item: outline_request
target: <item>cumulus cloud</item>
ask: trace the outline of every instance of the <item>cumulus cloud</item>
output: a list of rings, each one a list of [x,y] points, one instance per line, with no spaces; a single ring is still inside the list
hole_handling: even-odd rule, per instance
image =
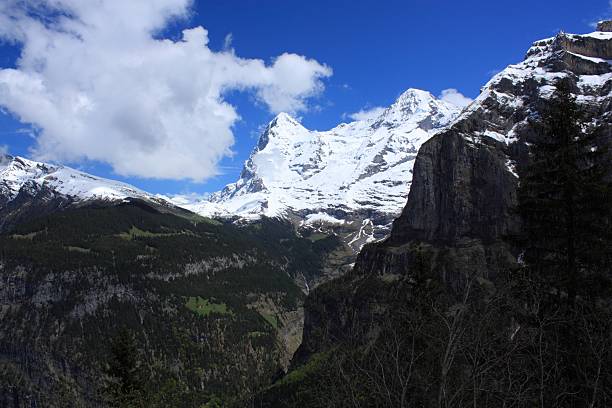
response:
[[[231,47],[231,37],[226,38],[225,48],[220,51],[210,50],[207,30],[200,26],[183,30],[181,39],[175,41],[158,37],[169,21],[189,16],[191,0],[39,0],[35,2],[5,0],[0,6],[0,37],[23,45],[16,69],[0,69],[0,104],[20,119],[38,129],[33,155],[38,159],[77,162],[85,159],[106,162],[120,175],[153,178],[204,180],[217,174],[219,161],[230,154],[234,141],[232,127],[240,117],[237,111],[224,97],[229,91],[251,92],[260,103],[273,113],[284,111],[295,113],[308,110],[308,100],[324,90],[323,79],[333,74],[328,66],[300,55],[285,53],[268,63],[258,59],[239,58]]]
[[[178,206],[183,206],[199,202],[206,200],[210,197],[210,194],[185,193],[183,194],[165,195],[161,194],[157,194],[157,197],[168,201]]]
[[[378,106],[370,108],[364,109],[354,113],[348,114],[345,116],[356,121],[368,120],[375,119],[379,116],[384,112],[386,108]]]
[[[442,91],[438,98],[444,101],[455,105],[460,107],[464,107],[470,104],[474,100],[468,97],[467,97],[461,93],[456,89],[452,88],[442,90]]]

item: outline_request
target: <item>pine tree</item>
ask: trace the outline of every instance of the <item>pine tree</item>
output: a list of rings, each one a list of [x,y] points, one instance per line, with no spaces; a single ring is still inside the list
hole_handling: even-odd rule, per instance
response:
[[[552,98],[535,125],[537,136],[530,146],[530,160],[528,165],[523,169],[518,190],[519,212],[523,221],[525,248],[525,261],[529,268],[541,278],[567,294],[569,302],[573,303],[577,295],[584,296],[593,294],[602,288],[601,282],[607,280],[605,268],[609,265],[612,239],[610,224],[612,217],[612,188],[607,179],[610,172],[610,164],[605,147],[597,131],[589,128],[583,112],[572,95],[570,85],[565,81],[560,81]]]
[[[111,379],[106,391],[112,406],[124,408],[144,406],[144,382],[141,373],[141,369],[138,358],[139,354],[133,334],[126,329],[122,329],[112,340],[111,345],[111,356],[106,373]]]
[[[539,406],[579,407],[598,406],[594,401],[607,398],[595,378],[610,381],[607,375],[601,376],[600,368],[610,363],[610,355],[606,352],[610,343],[609,310],[601,305],[600,298],[609,296],[610,282],[612,201],[611,164],[606,147],[609,142],[602,137],[601,127],[596,123],[589,123],[571,91],[571,83],[562,79],[534,125],[535,135],[530,142],[528,163],[519,169],[518,208],[523,224],[522,245],[525,249],[526,274],[515,278],[529,293],[522,306],[531,332],[537,341],[533,344],[534,358],[542,373],[547,372],[546,382],[540,379]],[[602,346],[593,348],[593,343]]]

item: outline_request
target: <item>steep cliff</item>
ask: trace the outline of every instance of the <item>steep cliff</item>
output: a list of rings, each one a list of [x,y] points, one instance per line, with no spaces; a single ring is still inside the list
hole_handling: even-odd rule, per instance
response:
[[[492,78],[475,101],[447,128],[422,145],[417,156],[408,202],[400,217],[394,221],[390,237],[383,242],[367,245],[360,253],[353,271],[343,278],[319,287],[307,300],[303,345],[296,356],[296,364],[303,362],[311,355],[325,350],[351,338],[366,339],[376,337],[377,317],[386,313],[400,293],[410,291],[416,271],[425,267],[444,282],[448,289],[458,291],[467,279],[476,276],[483,282],[495,281],[497,275],[513,268],[517,261],[518,249],[512,247],[505,238],[520,227],[513,210],[516,203],[517,169],[526,158],[527,145],[533,136],[531,123],[553,92],[557,81],[562,79],[570,83],[579,103],[587,112],[593,126],[603,130],[604,139],[612,135],[612,32],[598,31],[587,35],[560,34],[555,37],[535,42],[522,62],[508,67]],[[608,26],[601,24],[599,29],[604,30]]]

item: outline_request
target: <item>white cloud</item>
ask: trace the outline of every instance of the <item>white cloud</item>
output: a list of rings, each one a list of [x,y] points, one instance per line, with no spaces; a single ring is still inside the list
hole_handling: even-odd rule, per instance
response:
[[[223,50],[231,50],[232,48],[233,39],[233,35],[232,33],[228,33],[225,37],[224,40]]]
[[[210,194],[200,194],[189,192],[190,193],[178,194],[169,194],[165,195],[161,194],[157,194],[157,197],[161,198],[170,202],[178,206],[182,206],[199,202],[208,199],[210,196]]]
[[[470,104],[474,100],[462,94],[456,89],[452,88],[442,90],[442,91],[438,98],[444,101],[455,105],[460,107],[464,107]]]
[[[17,116],[23,122],[32,124],[39,129],[33,155],[38,159],[76,162],[85,159],[106,162],[120,175],[156,178],[204,180],[217,174],[219,161],[230,154],[234,141],[232,127],[239,118],[236,108],[223,99],[227,92],[235,90],[250,92],[271,112],[287,111],[293,113],[308,110],[308,100],[324,90],[322,79],[332,75],[332,69],[318,62],[295,54],[283,53],[267,65],[263,60],[239,58],[231,48],[231,36],[226,37],[226,48],[220,52],[208,48],[208,33],[202,26],[184,30],[182,39],[175,41],[156,37],[170,20],[189,16],[190,0],[40,0],[36,2],[5,0],[0,5],[0,37],[23,44],[17,69],[0,69],[0,104]]]
[[[0,145],[0,169],[7,166],[8,165],[10,161],[7,156],[9,152],[8,146],[4,145]]]
[[[384,112],[386,108],[379,106],[375,107],[359,110],[361,111],[345,115],[349,118],[356,121],[361,121],[366,120],[375,119],[379,116]]]

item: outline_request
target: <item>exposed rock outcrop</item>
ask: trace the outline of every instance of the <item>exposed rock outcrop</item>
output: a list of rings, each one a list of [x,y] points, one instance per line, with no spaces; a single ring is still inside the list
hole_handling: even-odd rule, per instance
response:
[[[612,32],[612,20],[606,20],[604,21],[600,21],[597,25],[597,31],[608,32]]]
[[[304,360],[309,354],[323,350],[355,333],[364,339],[376,332],[376,317],[382,315],[397,292],[409,290],[411,277],[415,269],[422,266],[420,259],[425,254],[428,261],[427,266],[452,289],[460,287],[468,275],[494,281],[497,275],[516,266],[518,250],[506,242],[505,237],[517,231],[519,223],[512,210],[516,203],[517,168],[526,158],[527,144],[533,136],[531,122],[554,92],[555,84],[562,79],[570,82],[578,101],[588,113],[593,125],[612,133],[612,72],[609,61],[612,57],[612,35],[606,22],[600,25],[600,31],[584,35],[560,34],[555,37],[534,43],[521,63],[510,66],[491,79],[480,95],[447,130],[437,134],[420,148],[414,168],[413,180],[406,207],[393,225],[391,235],[386,241],[364,247],[352,272],[340,280],[326,284],[316,290],[306,304],[304,342],[297,355],[297,362]]]

